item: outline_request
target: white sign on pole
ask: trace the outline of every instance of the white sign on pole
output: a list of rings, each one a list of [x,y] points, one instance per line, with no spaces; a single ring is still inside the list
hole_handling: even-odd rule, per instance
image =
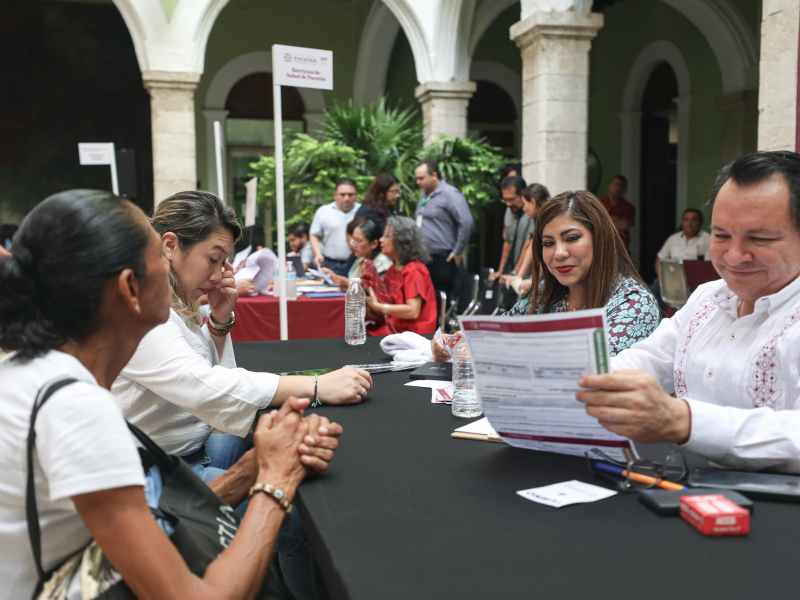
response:
[[[78,143],[79,161],[79,165],[110,165],[112,184],[112,190],[115,195],[119,194],[116,162],[115,145],[112,143]]]
[[[272,45],[273,67],[274,84],[285,86],[333,90],[333,51],[281,45]]]
[[[214,132],[215,154],[216,166],[217,188],[217,195],[224,205],[225,201],[225,187],[223,163],[223,158],[222,145],[223,141],[222,130],[222,126],[220,121],[214,121]]]
[[[256,224],[256,196],[258,179],[254,177],[245,183],[246,192],[245,215],[245,225],[247,228]]]
[[[281,101],[281,86],[300,87],[333,90],[333,51],[280,45],[272,45],[273,96],[275,146],[276,194],[276,203],[279,265],[279,311],[281,340],[288,340],[288,315],[287,311],[285,225],[282,106]]]

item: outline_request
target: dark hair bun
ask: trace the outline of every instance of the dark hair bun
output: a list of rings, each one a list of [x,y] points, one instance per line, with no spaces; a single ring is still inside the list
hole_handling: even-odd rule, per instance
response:
[[[145,216],[131,204],[108,193],[90,190],[72,190],[51,196],[38,205],[28,214],[14,238],[10,256],[0,260],[0,348],[17,351],[17,358],[29,359],[61,346],[68,340],[81,340],[96,328],[106,282],[125,268],[131,268],[139,275],[144,275],[144,255],[149,235]]]

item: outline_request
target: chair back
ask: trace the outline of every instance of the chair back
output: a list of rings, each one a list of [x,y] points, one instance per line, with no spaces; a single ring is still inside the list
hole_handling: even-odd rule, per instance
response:
[[[480,274],[477,300],[479,305],[469,314],[489,315],[493,313],[497,306],[498,293],[502,287],[498,280],[490,282],[489,277],[494,270],[490,268],[483,268]]]
[[[682,261],[678,260],[659,260],[659,281],[662,299],[665,304],[673,308],[677,309],[683,306],[686,302],[688,298],[688,288],[684,266]]]

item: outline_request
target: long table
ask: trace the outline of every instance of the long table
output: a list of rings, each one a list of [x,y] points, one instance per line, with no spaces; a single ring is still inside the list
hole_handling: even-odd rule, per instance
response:
[[[288,339],[344,338],[344,297],[320,298],[309,298],[301,295],[298,299],[287,301],[288,331]],[[280,339],[279,302],[275,296],[256,296],[254,297],[240,297],[236,305],[236,324],[232,332],[233,341],[271,341]]]
[[[430,404],[430,390],[406,387],[407,373],[376,374],[373,391],[361,406],[323,408],[323,412],[345,426],[343,441],[328,475],[302,484],[298,499],[329,596],[335,600],[413,599],[576,598],[688,598],[763,599],[796,597],[800,584],[792,578],[798,561],[791,544],[800,538],[800,507],[795,504],[758,500],[752,517],[752,533],[746,538],[705,538],[677,517],[659,517],[640,504],[634,494],[625,494],[593,504],[554,509],[527,501],[514,493],[518,490],[573,479],[602,484],[593,479],[582,459],[515,449],[501,444],[451,439],[450,431],[465,422],[452,416],[448,406]],[[278,371],[378,361],[384,358],[374,338],[361,347],[347,347],[342,340],[291,341],[278,344],[237,344],[237,359],[246,369]]]

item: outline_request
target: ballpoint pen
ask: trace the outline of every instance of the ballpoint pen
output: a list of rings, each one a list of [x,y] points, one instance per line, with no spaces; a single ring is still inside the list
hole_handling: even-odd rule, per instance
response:
[[[616,475],[636,482],[661,488],[661,489],[677,491],[685,489],[683,485],[635,472],[613,464],[592,460],[592,466],[597,470]]]

